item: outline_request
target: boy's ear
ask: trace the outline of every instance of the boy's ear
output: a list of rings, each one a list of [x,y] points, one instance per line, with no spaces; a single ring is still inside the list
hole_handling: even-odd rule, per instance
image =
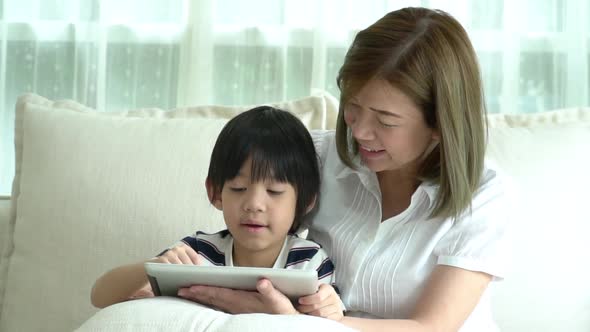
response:
[[[312,211],[316,204],[317,200],[317,195],[316,195],[306,209],[305,214],[307,214],[311,211]]]
[[[209,178],[207,177],[205,184],[207,192],[208,198],[211,204],[221,211],[222,210],[221,197],[219,197],[219,195],[215,193],[213,187]]]

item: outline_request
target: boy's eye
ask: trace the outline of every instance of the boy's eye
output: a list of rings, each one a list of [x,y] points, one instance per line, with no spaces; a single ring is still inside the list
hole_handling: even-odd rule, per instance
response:
[[[244,187],[230,187],[229,189],[233,192],[242,192],[246,190],[246,188]]]
[[[279,195],[283,193],[284,191],[275,190],[267,189],[267,192],[271,195]]]

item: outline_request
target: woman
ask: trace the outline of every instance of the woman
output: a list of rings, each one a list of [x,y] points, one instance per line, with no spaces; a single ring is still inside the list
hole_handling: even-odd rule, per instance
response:
[[[337,282],[346,311],[345,317],[327,312],[319,304],[324,297],[332,293],[326,284],[316,294],[301,298],[296,308],[266,280],[259,281],[258,292],[251,293],[208,287],[195,286],[179,291],[181,296],[231,312],[305,313],[333,317],[345,325],[365,331],[496,331],[490,308],[489,282],[503,278],[506,262],[508,213],[501,180],[496,172],[484,165],[486,130],[484,99],[476,55],[465,31],[456,20],[444,12],[421,8],[405,8],[388,14],[358,34],[348,52],[337,79],[342,94],[336,132],[314,133],[314,138],[322,164],[322,203],[309,226],[309,237],[325,246],[336,266]]]

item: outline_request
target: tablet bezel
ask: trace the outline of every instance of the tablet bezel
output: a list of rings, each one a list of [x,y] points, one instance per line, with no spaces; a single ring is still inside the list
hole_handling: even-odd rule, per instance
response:
[[[146,262],[144,266],[155,296],[176,296],[179,288],[188,287],[192,285],[204,285],[252,291],[256,290],[256,284],[259,279],[264,278],[269,279],[276,288],[292,300],[318,292],[319,283],[316,270],[309,270],[278,269],[268,268],[219,266],[205,266]]]

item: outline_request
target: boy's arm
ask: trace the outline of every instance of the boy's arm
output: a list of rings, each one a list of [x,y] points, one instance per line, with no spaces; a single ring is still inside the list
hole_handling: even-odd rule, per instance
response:
[[[91,293],[91,302],[95,307],[102,308],[117,303],[128,300],[133,297],[145,297],[146,291],[151,289],[144,267],[144,262],[152,262],[172,264],[186,264],[199,265],[201,261],[200,255],[184,242],[179,244],[165,251],[157,257],[152,259],[134,264],[120,266],[109,271],[102,276],[96,281]]]
[[[150,287],[144,267],[145,261],[133,264],[125,265],[112,269],[100,277],[94,284],[91,294],[91,301],[94,306],[98,308],[103,308],[110,305],[127,300],[143,288]]]

